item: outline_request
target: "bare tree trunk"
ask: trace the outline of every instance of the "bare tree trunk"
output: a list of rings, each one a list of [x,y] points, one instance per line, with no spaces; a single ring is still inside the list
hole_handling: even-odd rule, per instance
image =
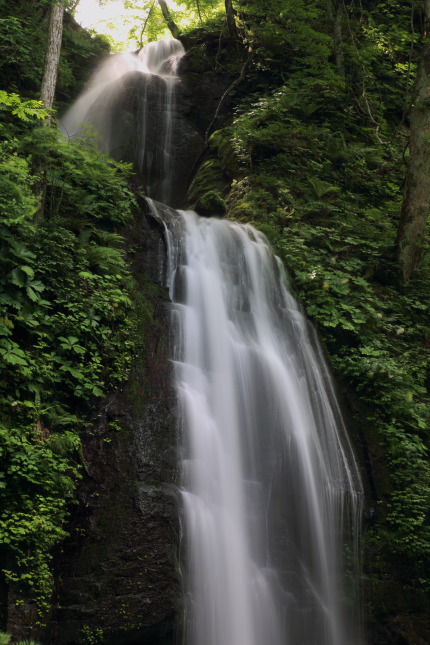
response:
[[[179,28],[174,21],[171,15],[165,0],[158,0],[163,16],[169,29],[171,33],[174,38],[178,38],[181,32]]]
[[[344,9],[342,0],[327,0],[327,15],[329,20],[332,25],[333,32],[334,48],[336,71],[340,77],[345,78],[345,61],[343,45],[342,28],[342,14]]]
[[[53,105],[58,73],[62,39],[64,8],[63,0],[57,0],[52,7],[50,17],[48,38],[44,72],[41,87],[41,99],[44,104],[45,108],[51,109]],[[35,185],[34,189],[39,201],[39,207],[35,215],[35,222],[39,221],[43,219],[45,210],[46,186],[46,169],[39,159],[35,161],[35,174],[39,176],[39,180]],[[48,126],[51,122],[50,116],[46,122]]]
[[[424,41],[420,59],[418,64],[417,73],[409,116],[410,122],[410,157],[405,179],[404,198],[400,218],[397,240],[397,257],[403,281],[406,285],[420,262],[425,229],[430,209],[430,149],[429,145],[430,135],[430,40],[428,32],[430,24],[430,0],[425,1]]]
[[[44,74],[41,87],[41,98],[46,108],[51,109],[53,104],[57,80],[62,38],[64,9],[64,5],[62,1],[58,0],[52,7],[51,11],[49,29],[48,41],[45,62]]]

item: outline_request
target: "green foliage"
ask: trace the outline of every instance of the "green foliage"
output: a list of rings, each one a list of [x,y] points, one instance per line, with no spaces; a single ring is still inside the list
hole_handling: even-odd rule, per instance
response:
[[[42,101],[29,100],[23,101],[16,93],[8,94],[7,92],[0,90],[0,109],[7,109],[11,111],[12,115],[24,121],[28,121],[33,117],[40,119],[46,119],[49,115],[48,110],[44,109]]]
[[[37,120],[38,114],[18,112],[14,114],[20,121],[3,128],[5,137],[0,146],[0,506],[0,537],[3,574],[7,580],[30,592],[42,616],[49,607],[52,584],[51,560],[53,547],[66,536],[64,526],[80,472],[80,436],[92,422],[97,401],[126,379],[136,347],[134,331],[134,285],[125,260],[120,230],[130,219],[134,201],[127,184],[129,168],[99,154],[88,140],[69,143],[54,129],[31,127],[26,119]],[[40,177],[34,170],[45,169],[46,187],[42,194],[39,189]],[[41,193],[44,197],[44,220],[36,223]],[[14,96],[12,104],[21,106],[27,103]]]
[[[38,100],[43,73],[47,40],[49,11],[52,3],[46,0],[35,0],[30,3],[23,0],[0,0],[0,49],[2,56],[0,68],[0,89],[26,96]],[[69,101],[74,98],[88,77],[90,72],[100,59],[110,51],[106,38],[90,34],[79,27],[66,11],[64,24],[62,49],[57,90],[57,98],[60,103]]]
[[[401,187],[404,171],[402,160],[404,140],[394,126],[401,118],[414,67],[415,52],[410,59],[410,7],[392,2],[379,1],[370,14],[364,10],[355,15],[352,5],[343,16],[346,79],[336,76],[330,23],[324,13],[324,3],[289,3],[286,11],[275,3],[246,2],[243,11],[248,37],[253,42],[254,60],[250,78],[256,94],[242,98],[234,119],[211,138],[212,165],[219,164],[232,185],[226,201],[229,217],[252,222],[266,234],[291,271],[298,292],[327,345],[335,371],[347,391],[358,397],[356,422],[368,442],[383,451],[389,477],[371,535],[378,560],[407,562],[412,585],[429,587],[430,535],[428,511],[430,507],[429,427],[430,291],[429,265],[425,263],[407,292],[397,285],[393,259],[397,225],[402,198]]]
[[[187,198],[190,203],[195,203],[201,196],[210,191],[214,190],[222,193],[226,186],[226,182],[223,178],[223,174],[220,163],[214,159],[209,159],[200,166],[197,173],[188,190]]]
[[[122,51],[139,49],[149,42],[172,37],[158,1],[148,0],[122,0],[121,25],[119,29],[114,17],[115,9],[111,20],[107,19],[97,25],[97,30],[104,29],[114,51]],[[196,30],[207,31],[212,29],[214,19],[219,23],[225,16],[224,4],[222,0],[188,0],[178,5],[168,4],[170,16],[183,34]],[[109,1],[98,0],[100,5],[109,5]],[[116,11],[121,11],[117,4]]]
[[[47,175],[48,186],[47,201],[47,217],[50,221],[60,213],[68,222],[70,228],[77,232],[84,225],[88,234],[92,225],[111,231],[114,227],[125,223],[130,213],[130,204],[131,194],[124,180],[130,172],[130,166],[114,162],[99,154],[91,140],[82,140],[66,143],[57,130],[43,127],[34,130],[20,140],[20,152],[24,155],[32,155],[35,164],[42,163]]]
[[[134,48],[140,48],[148,42],[171,36],[164,19],[159,4],[150,0],[142,0],[138,1],[124,0],[123,4],[126,11],[126,19],[130,28],[127,44],[130,49]],[[146,22],[145,30],[143,32],[143,27]]]
[[[204,216],[216,215],[220,216],[224,214],[226,210],[225,202],[221,195],[218,191],[213,190],[205,193],[198,199],[195,205],[195,210],[200,214]]]
[[[81,634],[83,639],[83,642],[87,645],[96,645],[103,642],[104,635],[103,634],[103,630],[100,628],[91,628],[87,625],[84,625],[81,630]]]
[[[3,569],[6,580],[28,584],[40,609],[48,608],[47,602],[52,588],[52,575],[50,569],[51,548],[66,535],[62,528],[67,512],[67,500],[71,497],[74,490],[74,482],[77,472],[68,459],[60,456],[56,451],[56,438],[51,439],[48,429],[43,427],[40,420],[33,427],[17,430],[2,424],[0,428],[0,460],[2,465],[0,498],[3,511],[0,523],[0,539],[2,544],[10,549],[14,556],[16,567]],[[79,448],[79,438],[70,431],[63,440],[69,442],[68,451]],[[25,402],[17,402],[17,406],[25,406]]]
[[[110,53],[110,46],[107,37],[89,32],[81,29],[66,12],[64,24],[61,55],[56,95],[59,107],[68,107],[71,101],[75,99],[87,81],[91,73],[104,57]]]
[[[331,53],[331,39],[329,35],[321,30],[320,26],[325,23],[325,4],[317,0],[269,0],[264,2],[245,2],[241,12],[242,28],[246,38],[252,45],[256,55],[258,67],[262,69],[271,69],[271,73],[276,73],[280,66],[286,72],[288,67],[292,76],[299,76],[301,80],[309,74],[321,77],[324,73],[330,73],[334,76],[328,65],[328,59]]]
[[[9,644],[11,640],[11,635],[6,633],[1,632],[0,635],[0,645],[9,645]],[[40,645],[39,643],[33,640],[24,640],[17,642],[16,645]]]

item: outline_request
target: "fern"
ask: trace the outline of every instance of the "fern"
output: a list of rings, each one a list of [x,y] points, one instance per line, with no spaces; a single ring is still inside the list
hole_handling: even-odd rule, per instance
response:
[[[307,180],[312,189],[315,198],[319,200],[326,196],[340,191],[340,187],[329,183],[316,177],[312,177]]]
[[[117,247],[121,248],[124,244],[124,240],[122,236],[116,233],[99,229],[95,233],[95,235],[100,242],[105,246],[113,247]]]
[[[121,273],[125,267],[125,263],[122,251],[111,247],[103,246],[97,246],[94,244],[90,244],[85,251],[90,265],[98,270],[102,273]]]

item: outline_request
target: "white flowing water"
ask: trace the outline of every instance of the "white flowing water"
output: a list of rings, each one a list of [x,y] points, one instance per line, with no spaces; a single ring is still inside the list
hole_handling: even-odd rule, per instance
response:
[[[138,52],[113,55],[107,58],[94,73],[83,92],[58,122],[63,134],[72,139],[82,135],[92,129],[100,149],[117,159],[134,157],[135,164],[144,178],[146,191],[149,196],[165,203],[170,203],[169,177],[173,163],[171,142],[175,107],[175,97],[174,88],[177,81],[177,70],[179,62],[185,52],[181,43],[174,38],[149,43]],[[136,77],[130,78],[132,74],[140,76],[139,83]]]
[[[251,227],[214,219],[206,220],[190,212],[177,214],[183,221],[183,232],[168,233],[171,271],[170,286],[174,310],[176,386],[181,407],[184,528],[186,539],[186,614],[184,642],[188,645],[354,645],[360,641],[357,615],[358,534],[361,492],[357,469],[344,430],[328,372],[315,335],[288,289],[285,273],[263,236]]]

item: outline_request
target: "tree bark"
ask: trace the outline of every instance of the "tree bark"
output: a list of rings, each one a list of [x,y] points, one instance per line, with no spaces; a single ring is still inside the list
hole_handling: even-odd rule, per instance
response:
[[[174,21],[171,15],[165,0],[158,0],[163,16],[169,29],[171,33],[174,38],[179,38],[181,32],[179,28]]]
[[[413,102],[409,112],[410,126],[410,157],[405,179],[404,197],[401,212],[397,240],[397,257],[403,282],[407,284],[420,262],[425,229],[430,209],[430,53],[430,40],[428,32],[430,24],[430,0],[425,1],[424,40],[421,55],[418,65],[413,95]]]
[[[230,35],[233,40],[238,41],[240,40],[235,19],[233,7],[232,0],[225,0],[225,8],[226,12],[227,24]]]
[[[63,2],[59,0],[52,7],[51,11],[49,29],[47,49],[45,61],[44,74],[41,87],[41,99],[47,109],[51,109],[53,104],[57,80],[61,48],[63,26],[64,6]]]
[[[41,99],[45,108],[51,109],[53,105],[58,73],[62,39],[64,8],[63,0],[57,0],[53,5],[51,11],[49,25],[49,29],[44,71],[41,87]],[[46,185],[46,169],[41,162],[36,160],[34,169],[35,174],[39,176],[39,180],[36,184],[34,189],[39,201],[39,207],[35,215],[35,222],[42,220],[44,216],[45,207]],[[49,116],[46,122],[48,126],[51,122],[51,116]]]
[[[327,16],[332,26],[333,32],[334,50],[336,70],[339,76],[344,79],[345,77],[345,59],[343,46],[342,27],[342,22],[343,2],[340,0],[327,0]]]

